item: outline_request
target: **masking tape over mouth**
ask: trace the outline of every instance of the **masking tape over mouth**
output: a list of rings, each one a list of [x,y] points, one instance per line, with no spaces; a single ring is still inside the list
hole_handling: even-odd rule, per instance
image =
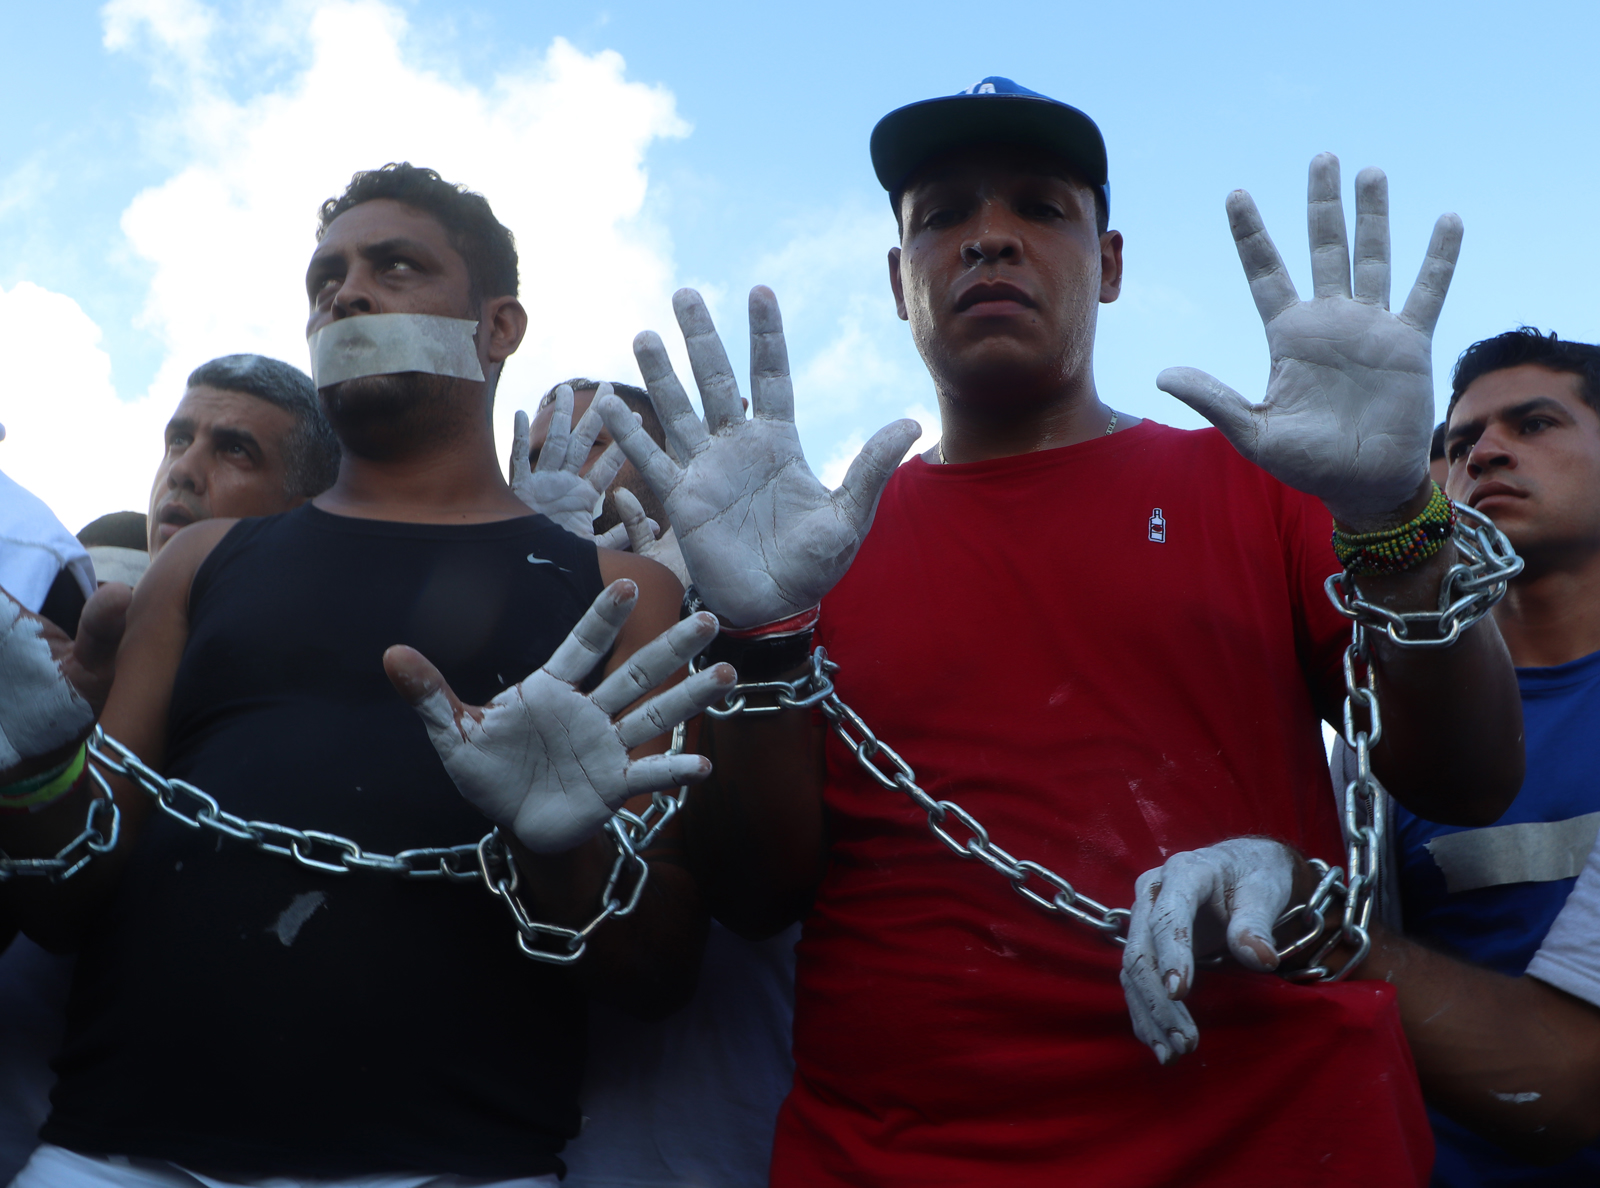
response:
[[[319,390],[347,380],[366,376],[418,372],[479,381],[484,380],[474,339],[477,321],[422,314],[393,313],[352,316],[335,321],[313,334],[309,340],[313,380]]]

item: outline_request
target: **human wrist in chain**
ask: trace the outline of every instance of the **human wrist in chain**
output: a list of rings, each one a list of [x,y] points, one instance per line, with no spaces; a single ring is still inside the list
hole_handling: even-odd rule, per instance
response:
[[[1457,520],[1455,508],[1438,484],[1429,481],[1430,493],[1425,505],[1417,515],[1394,527],[1361,533],[1346,532],[1336,524],[1331,539],[1337,559],[1346,570],[1358,577],[1402,573],[1412,570],[1440,551],[1453,534]]]
[[[1422,559],[1410,570],[1360,574],[1347,569],[1328,577],[1324,589],[1337,610],[1360,627],[1386,638],[1388,643],[1405,648],[1435,648],[1451,646],[1462,633],[1484,617],[1505,594],[1508,582],[1523,570],[1523,563],[1504,534],[1486,514],[1466,505],[1451,505],[1455,525],[1433,555]],[[1402,604],[1417,602],[1416,581],[1436,571],[1441,582],[1436,599],[1429,590],[1427,609],[1406,611]],[[1445,544],[1454,551],[1444,553]]]
[[[73,789],[84,776],[87,759],[87,744],[82,742],[68,759],[46,771],[30,778],[0,785],[0,813],[12,814],[36,812],[59,800]]]
[[[773,681],[785,677],[806,662],[811,652],[815,626],[819,618],[820,606],[769,623],[748,627],[731,627],[723,623],[718,635],[704,653],[703,664],[726,662],[734,667],[744,683]],[[706,609],[697,590],[691,585],[685,592],[682,617]]]

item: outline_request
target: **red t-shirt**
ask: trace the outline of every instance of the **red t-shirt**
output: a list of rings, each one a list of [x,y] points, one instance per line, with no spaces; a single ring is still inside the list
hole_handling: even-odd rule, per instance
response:
[[[1128,905],[1136,877],[1174,853],[1244,834],[1272,835],[1342,866],[1343,856],[1312,689],[1336,705],[1348,627],[1327,602],[1321,583],[1335,569],[1326,510],[1248,463],[1215,431],[1183,432],[1148,421],[1109,438],[993,462],[939,467],[913,459],[889,483],[870,534],[846,576],[824,602],[817,640],[839,664],[838,694],[914,767],[922,787],[971,811],[1013,856],[1038,860],[1109,906]],[[997,873],[945,851],[908,797],[876,786],[833,737],[828,748],[829,865],[798,949],[795,1086],[780,1115],[772,1184],[779,1188],[820,1185],[1189,1186],[1360,1182],[1364,1188],[1425,1183],[1433,1146],[1391,987],[1371,981],[1306,988],[1236,967],[1201,971],[1188,1003],[1201,1032],[1199,1049],[1166,1069],[1133,1036],[1118,978],[1120,948],[1023,902]]]

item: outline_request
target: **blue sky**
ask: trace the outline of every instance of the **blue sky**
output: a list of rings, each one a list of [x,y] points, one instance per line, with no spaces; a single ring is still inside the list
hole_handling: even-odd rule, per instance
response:
[[[143,505],[160,427],[188,369],[214,354],[255,348],[303,363],[301,276],[317,203],[354,170],[406,155],[484,191],[519,237],[526,300],[541,328],[506,374],[502,418],[550,383],[578,371],[634,379],[628,340],[647,325],[675,338],[667,299],[678,284],[703,286],[738,364],[748,286],[771,283],[786,311],[804,442],[815,467],[836,473],[860,438],[894,417],[934,408],[931,387],[889,302],[882,258],[895,229],[865,154],[871,125],[890,108],[998,73],[1086,108],[1105,130],[1112,165],[1112,222],[1128,237],[1125,298],[1102,311],[1096,371],[1102,396],[1117,408],[1190,427],[1197,418],[1152,385],[1163,366],[1199,365],[1252,395],[1266,379],[1265,343],[1228,236],[1222,201],[1232,187],[1249,188],[1297,279],[1305,280],[1304,192],[1307,161],[1324,149],[1342,157],[1347,185],[1369,163],[1390,173],[1397,303],[1411,283],[1436,214],[1455,209],[1467,225],[1462,261],[1436,337],[1436,383],[1445,392],[1449,362],[1467,342],[1522,322],[1600,339],[1590,274],[1596,262],[1592,5],[1343,4],[1339,6],[1138,4],[568,4],[289,0],[115,0],[105,3],[0,6],[0,346],[9,380],[0,382],[0,467],[46,496],[73,529],[98,512]]]

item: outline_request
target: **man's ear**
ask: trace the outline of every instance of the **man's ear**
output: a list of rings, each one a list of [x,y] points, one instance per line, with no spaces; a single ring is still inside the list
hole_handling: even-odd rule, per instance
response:
[[[479,334],[480,350],[486,350],[486,362],[492,364],[501,363],[517,350],[527,330],[528,314],[518,299],[508,295],[485,300],[482,308]]]
[[[901,249],[898,245],[890,248],[888,252],[888,265],[891,287],[894,294],[897,316],[904,321],[909,320],[904,298],[903,285],[900,271],[901,255]]]
[[[1120,296],[1123,272],[1123,237],[1121,232],[1112,230],[1100,235],[1102,277],[1099,301],[1102,303],[1112,303]]]

